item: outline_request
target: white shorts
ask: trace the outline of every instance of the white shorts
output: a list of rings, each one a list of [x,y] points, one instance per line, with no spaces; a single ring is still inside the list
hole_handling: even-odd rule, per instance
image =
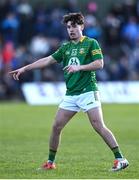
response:
[[[81,109],[84,112],[86,112],[91,109],[93,108],[100,107],[101,105],[99,94],[99,91],[92,91],[78,95],[68,96],[66,94],[59,106],[59,108],[60,108],[72,111],[79,112]]]

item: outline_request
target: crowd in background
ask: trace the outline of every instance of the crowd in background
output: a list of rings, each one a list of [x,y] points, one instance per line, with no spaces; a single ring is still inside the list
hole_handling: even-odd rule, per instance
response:
[[[74,0],[67,0],[65,5],[47,7],[45,3],[39,3],[34,6],[31,5],[29,0],[22,0],[18,1],[14,0],[1,0],[0,3],[0,99],[7,99],[15,97],[20,97],[20,91],[19,90],[23,82],[31,82],[50,81],[55,82],[64,80],[61,65],[55,64],[41,70],[36,70],[28,72],[21,76],[20,81],[16,82],[9,76],[8,72],[15,69],[33,62],[38,59],[52,54],[60,45],[68,39],[66,29],[61,22],[63,15],[70,12],[78,12],[78,1]],[[91,1],[87,3],[83,13],[85,17],[85,24],[84,35],[97,39],[101,45],[104,56],[105,67],[102,71],[97,71],[97,79],[100,81],[112,81],[139,80],[139,1],[128,0],[124,0],[119,3],[114,3],[105,16],[98,19],[99,7],[95,2]]]

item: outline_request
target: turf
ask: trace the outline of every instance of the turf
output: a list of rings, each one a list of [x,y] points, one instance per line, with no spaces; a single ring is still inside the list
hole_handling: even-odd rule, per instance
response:
[[[49,135],[51,130],[51,126],[54,118],[57,107],[55,106],[29,106],[23,103],[15,104],[11,103],[1,103],[0,106],[0,178],[10,178],[14,179],[18,178],[27,179],[31,178],[36,179],[63,179],[96,179],[128,179],[139,178],[139,149],[138,151],[139,143],[139,109],[138,105],[133,104],[129,105],[120,105],[116,104],[110,105],[103,105],[104,116],[106,124],[113,132],[115,134],[123,152],[130,162],[130,166],[126,169],[120,172],[113,173],[108,171],[112,165],[113,155],[105,144],[92,128],[90,125],[86,115],[82,113],[77,114],[65,128],[62,135],[62,141],[56,159],[57,169],[52,171],[39,171],[35,170],[46,160],[47,160]]]

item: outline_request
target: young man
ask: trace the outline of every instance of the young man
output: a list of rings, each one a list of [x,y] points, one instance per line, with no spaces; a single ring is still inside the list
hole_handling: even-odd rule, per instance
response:
[[[81,109],[86,112],[91,124],[96,131],[103,139],[112,151],[115,157],[114,164],[111,170],[116,171],[121,170],[125,168],[129,165],[128,161],[124,158],[119,148],[119,146],[114,136],[110,130],[104,124],[101,106],[95,74],[95,71],[103,68],[103,57],[100,46],[96,40],[82,35],[82,32],[84,28],[84,16],[80,13],[71,13],[64,16],[63,19],[63,23],[66,25],[68,34],[70,38],[69,42],[63,44],[55,53],[50,56],[41,59],[33,63],[11,72],[10,72],[15,80],[19,80],[19,76],[27,71],[32,70],[38,68],[42,68],[56,62],[61,63],[62,61],[64,68],[64,75],[67,89],[66,94],[62,102],[59,106],[52,129],[49,145],[49,154],[48,161],[41,168],[47,170],[51,169],[55,169],[56,167],[54,162],[60,139],[60,135],[63,128],[76,113]]]

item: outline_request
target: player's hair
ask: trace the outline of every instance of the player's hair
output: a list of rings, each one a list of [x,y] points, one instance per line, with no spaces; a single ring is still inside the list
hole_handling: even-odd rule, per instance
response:
[[[63,16],[63,22],[62,20],[63,24],[67,24],[69,20],[70,21],[73,22],[71,23],[75,25],[76,24],[83,25],[84,23],[84,15],[83,17],[82,13],[70,13]]]

